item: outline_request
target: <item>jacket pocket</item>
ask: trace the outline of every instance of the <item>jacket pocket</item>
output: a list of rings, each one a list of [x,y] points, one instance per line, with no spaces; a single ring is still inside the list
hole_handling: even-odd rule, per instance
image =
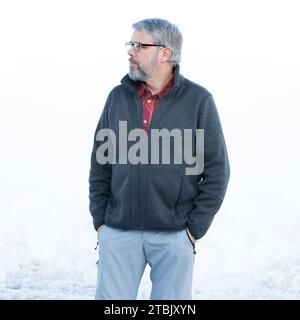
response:
[[[167,166],[162,166],[152,167],[147,177],[147,184],[145,189],[144,187],[144,194],[145,200],[143,207],[144,212],[147,212],[146,217],[146,224],[148,228],[159,229],[176,229],[174,222],[175,208],[180,197],[181,183],[181,178],[179,174],[176,170],[171,171]]]
[[[108,220],[113,210],[116,205],[116,201],[111,199],[108,202],[107,208],[104,216],[104,222],[105,224]]]
[[[181,228],[185,226],[187,219],[188,216],[195,206],[194,202],[197,195],[197,182],[196,177],[190,177],[182,176],[181,179],[180,188],[176,202],[174,210],[174,225],[181,229]]]
[[[180,202],[181,195],[182,191],[182,187],[183,181],[181,178],[179,185],[179,188],[175,202],[173,208],[171,210],[173,218],[173,224],[176,225],[182,226],[184,224],[184,220],[179,218],[179,216],[177,212],[178,203]]]

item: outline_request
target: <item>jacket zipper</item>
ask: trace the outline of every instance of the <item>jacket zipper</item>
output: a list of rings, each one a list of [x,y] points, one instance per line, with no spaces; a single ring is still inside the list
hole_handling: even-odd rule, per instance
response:
[[[141,171],[140,167],[141,163],[137,164],[138,184],[137,182],[138,192],[137,211],[138,218],[137,216],[138,229],[139,228],[141,228],[142,222],[141,198],[140,181]],[[138,108],[140,108],[141,116],[141,123],[138,123],[138,127],[141,128],[143,128],[143,107],[141,97],[138,104]]]
[[[141,225],[142,220],[141,217],[141,204],[140,206],[141,202],[140,197],[141,196],[140,189],[140,164],[138,164],[138,169],[137,167],[138,173],[138,185],[137,183],[138,189],[138,199],[137,204],[138,220],[137,218],[138,222],[138,229]]]

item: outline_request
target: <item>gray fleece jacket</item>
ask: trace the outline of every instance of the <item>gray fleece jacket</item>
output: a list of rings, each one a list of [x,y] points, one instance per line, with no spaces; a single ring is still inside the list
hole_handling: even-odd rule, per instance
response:
[[[109,94],[96,129],[91,157],[91,165],[89,179],[89,188],[90,210],[96,231],[102,224],[123,229],[148,230],[180,230],[188,228],[192,235],[196,240],[205,235],[223,201],[229,180],[230,171],[226,147],[218,114],[212,95],[204,88],[183,77],[179,72],[179,65],[174,70],[174,84],[168,94],[161,98],[158,107],[153,115],[148,132],[140,141],[147,152],[148,162],[128,163],[120,162],[120,147],[127,143],[127,150],[136,147],[138,140],[128,139],[130,131],[137,128],[142,129],[142,100],[136,93],[136,82],[132,81],[127,74],[121,81],[121,84],[115,87]],[[192,132],[190,151],[195,156],[196,144],[200,143],[196,138],[196,129],[204,129],[204,142],[203,169],[200,174],[186,175],[186,167],[194,167],[183,159],[182,163],[175,163],[174,158],[179,143],[184,150],[185,144],[184,139],[179,140],[174,136],[169,145],[170,157],[169,163],[162,163],[162,158],[160,153],[158,163],[151,163],[151,143],[152,129],[166,129],[170,132],[175,129],[176,134],[181,133],[183,138],[186,128]],[[99,139],[101,129],[111,129],[115,134],[116,145],[114,151],[115,162],[99,163],[99,155],[108,141]],[[126,134],[120,132],[120,121],[126,121]],[[155,141],[163,148],[163,138]],[[142,148],[136,154],[140,155]]]

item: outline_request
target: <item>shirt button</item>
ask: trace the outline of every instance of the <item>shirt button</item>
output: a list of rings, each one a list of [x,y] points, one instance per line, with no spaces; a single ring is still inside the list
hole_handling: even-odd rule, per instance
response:
[[[151,100],[149,99],[146,101],[149,103],[151,103]]]
[[[142,121],[145,123],[147,123],[147,120]]]

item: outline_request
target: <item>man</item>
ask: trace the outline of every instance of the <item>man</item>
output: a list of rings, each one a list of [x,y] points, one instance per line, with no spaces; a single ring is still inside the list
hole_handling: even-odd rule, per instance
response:
[[[177,26],[163,19],[146,19],[133,24],[133,32],[131,40],[126,46],[129,57],[129,73],[121,80],[121,84],[113,89],[108,97],[95,133],[89,181],[90,185],[90,209],[94,226],[98,233],[99,257],[96,299],[136,299],[140,282],[147,263],[151,268],[152,289],[150,299],[192,299],[192,285],[195,244],[207,231],[224,198],[229,178],[229,166],[226,148],[218,115],[212,96],[207,90],[183,77],[179,72],[182,42],[182,36]],[[195,167],[188,159],[188,154],[193,156]],[[183,154],[186,156],[182,162],[178,161]],[[168,157],[164,158],[166,154],[172,159],[168,162]],[[169,142],[172,137],[174,143]]]

